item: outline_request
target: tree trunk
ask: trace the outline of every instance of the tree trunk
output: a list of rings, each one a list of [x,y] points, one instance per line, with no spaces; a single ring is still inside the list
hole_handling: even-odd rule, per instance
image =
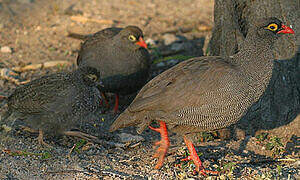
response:
[[[259,101],[251,106],[246,114],[238,124],[238,127],[246,132],[246,134],[254,135],[266,130],[272,134],[282,137],[285,143],[294,135],[299,139],[300,133],[300,117],[296,118],[300,111],[300,0],[215,0],[215,5],[214,20],[215,24],[212,35],[209,47],[210,55],[231,55],[236,53],[239,49],[241,43],[246,36],[249,28],[256,21],[262,17],[269,17],[274,16],[280,19],[287,25],[291,25],[295,32],[295,35],[282,36],[275,45],[274,53],[277,60],[274,61],[274,65],[273,74],[269,86]]]

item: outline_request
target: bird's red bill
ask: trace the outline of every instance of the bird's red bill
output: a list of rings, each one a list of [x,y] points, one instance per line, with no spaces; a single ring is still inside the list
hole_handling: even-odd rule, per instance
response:
[[[282,24],[281,28],[282,26],[283,30],[281,30],[277,33],[280,34],[278,33],[282,33],[289,34],[287,33],[291,34],[294,34],[294,30],[291,28],[283,24]]]
[[[140,37],[138,42],[136,44],[142,47],[147,49],[147,45],[143,39],[144,38]]]

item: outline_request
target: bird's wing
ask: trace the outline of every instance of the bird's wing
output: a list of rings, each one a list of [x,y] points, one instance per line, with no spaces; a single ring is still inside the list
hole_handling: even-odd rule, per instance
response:
[[[85,56],[86,51],[90,51],[94,49],[92,48],[97,48],[98,45],[101,44],[108,39],[110,39],[120,32],[123,29],[121,28],[108,28],[97,32],[81,44],[81,46],[80,50],[78,54],[77,61],[77,65],[81,65],[83,57],[84,56]],[[86,60],[86,57],[85,58]]]
[[[13,94],[9,98],[9,106],[14,109],[20,112],[29,113],[40,113],[44,111],[47,111],[47,107],[45,107],[46,103],[53,102],[59,96],[63,96],[64,92],[67,88],[66,87],[70,86],[71,82],[66,80],[64,74],[57,74],[53,75],[45,76],[39,79],[30,82],[21,87],[16,89]]]
[[[240,86],[237,82],[239,77],[234,70],[235,67],[220,57],[204,57],[202,58],[194,58],[181,63],[156,77],[144,86],[133,102],[128,108],[129,112],[156,111],[167,112],[166,122],[177,124],[195,125],[197,120],[202,121],[212,121],[206,117],[217,116],[221,116],[228,111],[233,110],[227,107],[230,105],[236,106],[235,99],[245,95],[242,91]],[[225,104],[230,102],[232,104]]]
[[[78,102],[78,93],[76,87],[72,86],[68,86],[56,93],[52,99],[52,101],[48,101],[47,103],[42,104],[42,107],[43,111],[47,112],[47,114],[67,114],[71,115],[74,107],[74,106],[78,105],[75,103]]]

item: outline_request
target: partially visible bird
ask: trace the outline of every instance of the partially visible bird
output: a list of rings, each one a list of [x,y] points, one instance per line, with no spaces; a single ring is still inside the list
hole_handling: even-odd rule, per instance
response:
[[[273,17],[260,20],[250,30],[240,51],[231,57],[223,57],[213,56],[192,58],[177,65],[154,78],[143,87],[129,107],[121,114],[111,126],[110,131],[129,126],[137,126],[140,134],[147,126],[161,134],[161,141],[156,143],[159,147],[155,156],[159,158],[158,162],[155,168],[159,169],[162,165],[170,143],[168,137],[167,126],[169,130],[182,135],[190,153],[190,155],[187,159],[194,161],[197,171],[203,174],[209,173],[214,174],[218,172],[205,170],[200,159],[197,154],[190,138],[196,133],[204,131],[211,131],[221,129],[237,123],[251,105],[258,100],[265,90],[272,75],[273,62],[274,58],[272,51],[275,40],[279,38],[281,34],[290,33],[294,33],[292,29],[286,26],[278,19]],[[160,127],[156,129],[148,125],[154,120],[159,121]]]
[[[40,144],[47,145],[43,140],[43,133],[54,135],[62,135],[62,134],[81,137],[82,138],[90,140],[96,140],[96,137],[77,131],[72,131],[70,130],[78,127],[76,126],[81,124],[89,113],[93,113],[97,108],[101,97],[99,91],[96,87],[101,84],[100,73],[97,69],[89,67],[81,67],[73,72],[67,73],[57,73],[41,77],[21,86],[17,87],[13,93],[7,98],[8,110],[5,114],[5,119],[12,115],[24,121],[27,126],[25,129],[39,133],[38,140]]]
[[[116,94],[116,100],[114,110],[116,112],[118,111],[119,99],[119,94],[124,95],[133,93],[139,90],[147,81],[150,64],[150,57],[147,50],[147,46],[143,39],[143,33],[141,29],[135,26],[128,26],[124,28],[108,28],[100,31],[91,36],[87,36],[84,43],[81,46],[77,59],[77,64],[79,67],[86,66],[94,67],[100,71],[103,83],[104,86],[99,87],[100,91],[104,93],[108,92]]]

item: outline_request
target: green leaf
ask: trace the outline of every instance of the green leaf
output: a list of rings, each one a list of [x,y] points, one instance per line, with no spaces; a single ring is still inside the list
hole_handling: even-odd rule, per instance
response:
[[[51,156],[52,155],[48,152],[44,152],[43,154],[42,152],[42,156],[41,159],[46,160],[44,159],[49,159]]]

